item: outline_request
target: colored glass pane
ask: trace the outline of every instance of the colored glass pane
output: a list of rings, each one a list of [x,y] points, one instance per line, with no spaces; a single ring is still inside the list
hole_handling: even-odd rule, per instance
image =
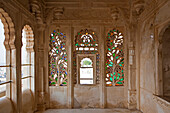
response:
[[[97,79],[96,83],[98,83],[99,79],[99,72],[100,74],[99,67],[99,63],[100,65],[99,61],[100,57],[98,51],[98,42],[97,37],[95,32],[90,30],[84,29],[86,30],[82,30],[76,34],[78,35],[75,36],[74,45],[73,61],[73,65],[75,77],[73,78],[75,78],[75,82],[73,83],[77,83],[77,70],[76,72],[77,68],[77,65],[76,58],[78,54],[96,54],[96,81]],[[83,62],[82,61],[82,65],[84,63],[84,66],[88,67],[89,66],[91,65],[89,61],[87,61]],[[82,81],[83,83],[85,82],[83,81]]]
[[[66,35],[63,33],[57,32],[54,30],[53,34],[52,32],[50,37],[50,41],[49,48],[50,46],[49,57],[49,69],[50,73],[49,78],[49,85],[52,86],[63,86],[67,85],[67,55],[65,45],[66,47]]]
[[[121,34],[118,30],[114,29],[112,31],[111,29],[107,36],[106,43],[107,43],[106,58],[106,85],[109,86],[119,86],[124,84],[124,70],[123,72],[124,66],[124,57],[123,40],[124,42],[122,32]],[[111,75],[113,76],[108,76],[108,74]]]

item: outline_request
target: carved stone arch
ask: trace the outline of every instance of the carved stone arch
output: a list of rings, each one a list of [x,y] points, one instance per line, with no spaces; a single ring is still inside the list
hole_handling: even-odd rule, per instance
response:
[[[169,20],[168,24],[165,25],[161,30],[159,34],[158,40],[160,41],[161,39],[162,41],[163,35],[164,34],[166,29],[170,26],[170,22]]]
[[[9,17],[8,13],[6,13],[1,7],[0,9],[0,18],[4,26],[4,30],[5,38],[4,44],[6,49],[7,50],[15,48],[14,44],[15,36],[15,32],[14,25],[11,18]]]
[[[26,50],[29,52],[33,52],[34,50],[34,35],[32,27],[29,26],[31,25],[26,25],[23,27],[23,31],[24,29],[26,33]]]
[[[157,77],[157,92],[156,90],[158,96],[159,95],[163,95],[163,72],[162,67],[163,69],[163,63],[162,62],[163,58],[162,54],[163,46],[162,41],[163,43],[162,39],[163,41],[163,36],[165,32],[170,26],[170,20],[165,26],[164,24],[164,28],[163,26],[158,34],[158,37],[155,43],[156,43],[156,47],[158,52],[157,54],[157,58],[156,59],[158,64],[157,65],[157,71],[158,69],[157,74],[158,72]]]

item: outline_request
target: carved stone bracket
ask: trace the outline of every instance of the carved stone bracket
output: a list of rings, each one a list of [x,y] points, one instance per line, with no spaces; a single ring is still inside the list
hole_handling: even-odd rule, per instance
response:
[[[137,106],[136,99],[136,90],[128,90],[128,108],[131,109],[136,109],[136,104]]]
[[[59,20],[59,18],[63,15],[64,11],[64,10],[63,6],[62,8],[55,8],[53,12],[53,17],[55,21],[55,19]]]
[[[138,15],[139,15],[143,12],[145,3],[144,0],[135,0],[133,4],[135,10]]]
[[[42,14],[41,15],[42,10],[41,12],[41,6],[38,4],[41,4],[37,1],[39,0],[32,0],[31,3],[31,10],[34,15],[35,15],[35,19],[36,18],[38,23],[43,23]]]
[[[117,7],[112,7],[111,10],[111,17],[114,19],[112,20],[117,20],[119,16],[119,11]]]

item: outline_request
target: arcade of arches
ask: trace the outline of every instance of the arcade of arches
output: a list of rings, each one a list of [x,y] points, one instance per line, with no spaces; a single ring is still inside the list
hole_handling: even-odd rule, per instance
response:
[[[101,113],[105,112],[116,113],[169,113],[170,109],[170,55],[169,51],[170,47],[170,0],[0,0],[0,91],[0,113],[56,113]]]

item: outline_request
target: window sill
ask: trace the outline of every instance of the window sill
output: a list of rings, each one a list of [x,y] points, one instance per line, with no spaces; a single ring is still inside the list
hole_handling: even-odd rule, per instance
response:
[[[1,93],[0,91],[0,98],[5,96],[6,95],[6,91],[2,91]]]
[[[75,87],[83,87],[88,86],[86,87],[95,86],[99,86],[99,84],[75,84]]]
[[[170,108],[170,102],[167,101],[169,100],[165,100],[165,98],[157,95],[153,95],[153,100],[157,101],[156,102],[162,106],[164,106]]]

